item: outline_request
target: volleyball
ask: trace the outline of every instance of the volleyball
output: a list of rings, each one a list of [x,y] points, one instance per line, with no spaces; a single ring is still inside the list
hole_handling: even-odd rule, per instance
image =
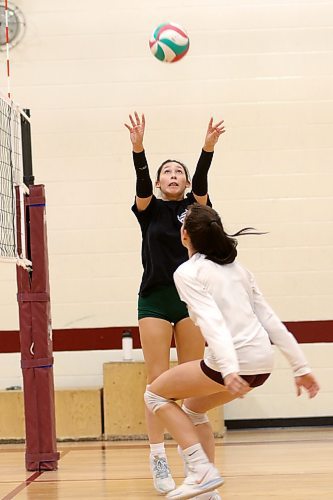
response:
[[[185,56],[189,49],[189,39],[185,30],[180,25],[169,22],[167,23],[163,23],[155,28],[149,41],[150,50],[157,59],[163,62],[172,63],[180,60]]]

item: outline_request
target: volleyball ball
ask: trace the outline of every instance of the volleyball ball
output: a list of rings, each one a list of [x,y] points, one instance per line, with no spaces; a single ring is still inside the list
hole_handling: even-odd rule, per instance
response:
[[[153,32],[149,42],[150,49],[153,55],[160,61],[170,63],[178,61],[183,58],[189,49],[189,39],[185,30],[178,24],[168,22],[160,24]]]

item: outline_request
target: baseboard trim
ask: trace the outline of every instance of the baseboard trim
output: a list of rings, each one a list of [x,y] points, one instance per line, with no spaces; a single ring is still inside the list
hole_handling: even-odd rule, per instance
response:
[[[324,417],[319,417],[285,418],[257,419],[225,420],[225,425],[229,430],[236,429],[270,428],[297,427],[301,427],[316,426],[320,427],[325,426],[333,426],[333,416],[328,416]]]

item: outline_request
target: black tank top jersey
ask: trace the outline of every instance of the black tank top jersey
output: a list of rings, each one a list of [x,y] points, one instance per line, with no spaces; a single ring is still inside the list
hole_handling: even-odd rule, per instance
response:
[[[135,203],[132,207],[132,210],[136,216],[140,225],[142,234],[142,264],[144,269],[139,294],[143,296],[148,293],[150,288],[161,285],[169,285],[173,283],[173,274],[180,264],[188,260],[188,256],[187,249],[182,245],[180,237],[180,229],[186,213],[187,207],[196,201],[191,191],[183,200],[177,201],[165,201],[157,198],[153,195],[152,199],[148,207],[143,211],[138,211]],[[209,206],[211,206],[209,199],[208,201]]]

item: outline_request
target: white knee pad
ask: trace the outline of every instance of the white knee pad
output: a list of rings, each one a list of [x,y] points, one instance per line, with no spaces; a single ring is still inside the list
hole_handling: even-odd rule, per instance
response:
[[[164,405],[170,403],[174,403],[174,401],[169,399],[164,398],[150,391],[146,388],[146,390],[144,394],[144,400],[147,407],[154,413],[158,410]]]
[[[182,406],[182,410],[186,413],[192,422],[195,426],[201,424],[208,423],[209,421],[208,417],[206,413],[197,413],[189,409],[183,404]]]

